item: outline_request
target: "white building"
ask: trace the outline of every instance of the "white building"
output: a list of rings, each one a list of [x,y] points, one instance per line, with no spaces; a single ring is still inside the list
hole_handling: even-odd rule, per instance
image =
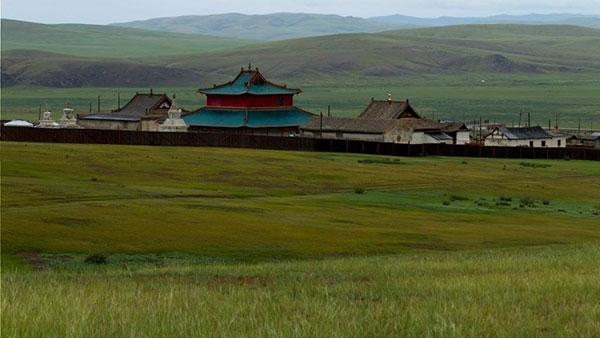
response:
[[[566,142],[567,136],[557,135],[552,135],[542,128],[538,126],[534,127],[515,127],[511,128],[507,127],[501,127],[493,129],[492,132],[485,137],[485,146],[499,146],[522,147],[548,147],[557,148],[566,147]]]

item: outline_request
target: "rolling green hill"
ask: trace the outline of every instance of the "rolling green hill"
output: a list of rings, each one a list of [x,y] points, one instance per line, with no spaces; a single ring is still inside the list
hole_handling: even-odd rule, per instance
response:
[[[600,30],[570,26],[481,25],[392,31],[379,33],[344,34],[261,43],[232,49],[193,53],[183,50],[173,51],[172,55],[155,56],[151,55],[129,60],[131,65],[151,65],[157,67],[173,68],[177,70],[169,76],[147,76],[147,82],[159,85],[176,82],[182,85],[202,83],[206,85],[229,78],[250,61],[275,79],[307,83],[342,83],[350,81],[361,83],[388,83],[407,78],[421,78],[429,76],[488,76],[526,74],[588,75],[600,73]],[[49,86],[66,86],[95,85],[98,81],[93,80],[69,81],[48,81],[52,74],[59,74],[62,78],[71,76],[75,64],[86,63],[88,68],[100,68],[109,70],[111,66],[103,59],[85,59],[62,56],[59,63],[53,58],[30,57],[31,51],[13,51],[3,53],[2,72],[4,77],[14,84],[33,84]],[[102,85],[127,86],[133,83],[114,78],[114,82],[103,80]],[[114,45],[106,47],[100,54],[122,47]],[[68,50],[68,45],[55,44],[54,49]],[[123,64],[119,72],[128,69]],[[34,73],[29,68],[38,69]],[[189,74],[178,70],[187,70]]]
[[[391,24],[355,17],[344,17],[336,15],[293,13],[276,13],[264,15],[249,15],[234,13],[202,16],[190,16],[168,17],[113,24],[117,26],[130,27],[169,32],[204,34],[227,37],[232,37],[257,40],[282,40],[294,38],[344,33],[369,32],[375,32],[404,27],[414,27],[410,25]]]
[[[363,81],[397,81],[397,77],[435,75],[466,74],[479,76],[483,74],[541,74],[545,73],[580,74],[600,73],[600,30],[570,26],[483,25],[479,26],[461,26],[394,31],[368,34],[345,34],[281,41],[248,46],[233,50],[204,53],[200,56],[188,55],[158,58],[152,61],[199,71],[204,74],[216,73],[231,74],[249,60],[276,78],[308,81]]]
[[[17,49],[32,49],[79,56],[110,57],[124,57],[158,55],[198,52],[236,47],[247,44],[252,42],[239,39],[187,34],[177,34],[143,30],[131,28],[96,25],[72,24],[62,24],[50,25],[5,19],[1,19],[1,27],[2,51]]]

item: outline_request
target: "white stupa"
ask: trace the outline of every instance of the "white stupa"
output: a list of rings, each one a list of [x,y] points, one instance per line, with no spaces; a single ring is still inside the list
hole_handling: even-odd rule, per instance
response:
[[[77,125],[77,118],[73,115],[74,109],[71,108],[67,106],[63,110],[63,115],[59,121],[59,127],[62,128],[82,128],[81,126]]]
[[[57,128],[59,127],[59,123],[55,122],[52,118],[52,113],[49,111],[47,111],[42,114],[42,119],[41,119],[36,127],[41,128]]]
[[[189,126],[185,122],[181,117],[182,110],[177,107],[175,100],[175,96],[174,94],[171,106],[168,111],[168,117],[159,127],[159,131],[164,132],[187,132]]]

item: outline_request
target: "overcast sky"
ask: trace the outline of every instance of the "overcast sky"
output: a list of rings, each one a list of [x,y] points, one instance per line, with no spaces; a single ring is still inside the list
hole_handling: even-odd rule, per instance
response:
[[[263,14],[277,12],[294,12],[334,14],[364,17],[397,14],[424,17],[451,16],[486,16],[498,14],[561,13],[600,14],[600,0],[380,0],[370,1],[348,0],[252,0],[115,0],[1,0],[2,17],[46,23],[61,23],[70,22],[104,24],[115,22],[130,21],[158,17],[186,15],[202,15],[235,12],[249,14]]]

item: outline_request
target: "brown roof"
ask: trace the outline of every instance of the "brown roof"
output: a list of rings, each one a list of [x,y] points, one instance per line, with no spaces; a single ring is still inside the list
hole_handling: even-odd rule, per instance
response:
[[[360,119],[388,119],[411,118],[419,118],[419,116],[416,112],[410,105],[408,101],[376,100],[372,99],[370,103],[359,116]]]
[[[322,131],[333,132],[377,133],[378,134],[384,133],[393,128],[426,131],[436,130],[440,131],[443,124],[433,120],[414,118],[390,119],[371,119],[351,118],[329,117],[323,117],[322,126]],[[315,131],[321,130],[321,123],[320,116],[314,116],[304,125],[300,128],[304,130]]]
[[[368,120],[353,118],[329,117],[322,117],[322,130],[332,132],[345,132],[368,133],[383,133],[390,129],[394,128],[397,124],[397,120]],[[313,116],[306,124],[300,127],[301,129],[313,131],[317,131],[321,130],[321,116]]]
[[[446,132],[454,132],[462,130],[465,131],[469,129],[466,126],[463,122],[441,122],[442,126],[441,129]]]
[[[103,120],[126,121],[138,121],[141,119],[149,120],[160,119],[168,114],[168,110],[172,103],[172,101],[166,94],[153,94],[155,93],[143,94],[137,93],[134,97],[120,109],[112,111],[105,111],[94,113],[86,113],[78,114],[78,118],[90,120]]]
[[[155,93],[143,94],[138,93],[123,107],[113,112],[120,114],[118,115],[135,116],[140,117],[148,115],[159,115],[166,114],[172,102],[170,98],[164,94],[153,94]]]

